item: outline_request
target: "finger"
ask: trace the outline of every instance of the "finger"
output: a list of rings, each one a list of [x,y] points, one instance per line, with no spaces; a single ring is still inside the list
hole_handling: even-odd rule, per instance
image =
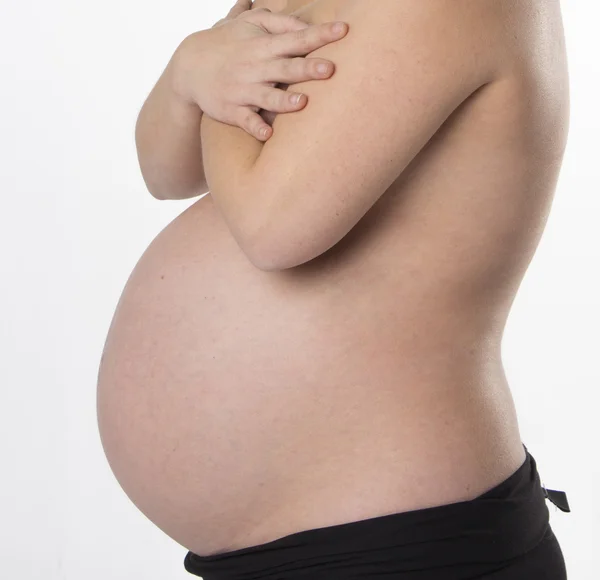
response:
[[[252,10],[243,16],[245,20],[253,24],[260,26],[268,32],[272,34],[281,34],[289,32],[301,31],[311,26],[294,16],[274,13],[264,7],[260,9]]]
[[[260,82],[270,82],[274,81],[283,83],[292,84],[314,79],[324,79],[330,77],[336,68],[332,62],[324,59],[316,58],[296,57],[294,58],[283,58],[264,61],[263,65],[264,69],[260,78]]]
[[[294,56],[303,56],[325,45],[340,39],[346,35],[348,31],[348,27],[346,23],[324,23],[326,24],[314,25],[304,29],[286,33],[267,36],[262,39],[264,54],[264,58],[275,56],[285,57]],[[335,24],[341,24],[341,28],[337,29]]]
[[[238,120],[238,125],[248,133],[257,139],[263,141],[267,140],[271,135],[272,129],[262,118],[258,113],[246,107],[241,108],[240,116]]]
[[[307,102],[307,97],[305,94],[292,92],[276,88],[262,86],[258,86],[252,94],[252,103],[265,110],[280,113],[296,111],[305,106]]]
[[[252,0],[237,0],[234,6],[232,7],[227,15],[226,19],[231,19],[235,18],[244,12],[250,10],[252,5]]]

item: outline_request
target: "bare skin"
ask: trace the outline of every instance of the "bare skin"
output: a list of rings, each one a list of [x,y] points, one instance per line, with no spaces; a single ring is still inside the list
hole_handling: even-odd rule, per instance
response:
[[[550,209],[566,140],[568,120],[567,73],[558,1],[534,0],[553,42],[534,32],[532,2],[505,1],[502,24],[507,50],[498,56],[498,79],[446,124],[357,226],[336,247],[298,268],[268,273],[253,267],[235,243],[208,195],[194,203],[156,237],[130,276],[112,321],[100,370],[98,386],[98,417],[103,446],[120,485],[142,512],[173,539],[199,555],[209,555],[263,543],[302,530],[472,499],[506,479],[525,459],[513,400],[501,362],[501,339],[510,308],[539,241]],[[333,21],[339,0],[296,1],[281,10],[296,10],[308,23]],[[543,92],[533,81],[541,66],[552,81]]]

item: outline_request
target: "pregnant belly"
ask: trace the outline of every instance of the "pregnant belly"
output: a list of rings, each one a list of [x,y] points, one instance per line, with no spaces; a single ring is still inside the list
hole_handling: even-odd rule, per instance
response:
[[[306,404],[307,386],[323,386],[321,368],[332,364],[335,349],[330,349],[327,361],[322,346],[327,339],[318,320],[328,301],[334,302],[337,290],[332,288],[329,300],[324,291],[292,292],[290,283],[252,266],[223,223],[209,195],[192,205],[158,235],[137,263],[122,293],[109,330],[99,370],[97,396],[98,421],[102,445],[117,480],[136,506],[164,531],[183,545],[206,549],[231,541],[234,530],[251,529],[260,522],[251,520],[272,512],[281,500],[273,492],[287,478],[281,467],[283,460],[291,471],[289,451],[308,435],[299,428],[312,408]]]
[[[110,465],[120,485],[137,507],[169,536],[198,554],[208,554],[271,540],[304,527],[316,527],[469,497],[506,474],[523,458],[510,395],[494,382],[487,354],[482,352],[485,368],[475,363],[473,349],[457,347],[460,336],[452,329],[451,353],[441,354],[449,342],[443,335],[443,318],[432,309],[400,308],[395,270],[371,272],[366,255],[345,264],[339,257],[319,272],[319,266],[278,273],[260,271],[249,263],[221,219],[209,195],[192,205],[157,236],[136,265],[118,302],[106,341],[98,376],[97,409],[101,440]],[[489,464],[492,456],[505,457],[503,466]],[[436,484],[441,478],[450,482],[445,489]],[[435,461],[436,477],[431,478],[431,464]],[[436,332],[426,331],[435,319]],[[486,392],[473,386],[486,383]],[[510,425],[513,439],[505,437]],[[349,482],[340,491],[339,481]]]

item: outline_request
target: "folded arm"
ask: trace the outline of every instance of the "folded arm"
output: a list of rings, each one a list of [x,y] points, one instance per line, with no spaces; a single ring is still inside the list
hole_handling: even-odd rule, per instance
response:
[[[427,2],[407,2],[396,0],[380,0],[376,5],[362,0],[348,0],[339,10],[337,17],[350,25],[347,36],[310,54],[331,60],[337,65],[333,78],[323,82],[310,81],[294,84],[293,91],[308,94],[309,102],[300,112],[277,116],[273,124],[274,135],[263,144],[240,129],[203,117],[201,128],[206,177],[213,198],[240,247],[258,268],[268,270],[291,268],[315,258],[335,245],[355,226],[461,103],[491,79],[492,69],[485,55],[477,4],[466,0]]]
[[[184,103],[176,97],[172,89],[172,77],[175,58],[167,66],[141,108],[135,127],[135,137],[138,159],[142,175],[149,192],[157,199],[184,199],[203,194],[208,191],[203,164],[200,133],[201,120],[203,113],[197,105]]]

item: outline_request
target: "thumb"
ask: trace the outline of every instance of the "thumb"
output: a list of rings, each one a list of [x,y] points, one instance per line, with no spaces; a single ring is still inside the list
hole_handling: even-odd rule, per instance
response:
[[[302,30],[311,26],[307,23],[302,21],[299,17],[270,12],[268,9],[259,9],[248,12],[244,19],[249,22],[260,26],[268,32],[272,34],[280,34]]]

